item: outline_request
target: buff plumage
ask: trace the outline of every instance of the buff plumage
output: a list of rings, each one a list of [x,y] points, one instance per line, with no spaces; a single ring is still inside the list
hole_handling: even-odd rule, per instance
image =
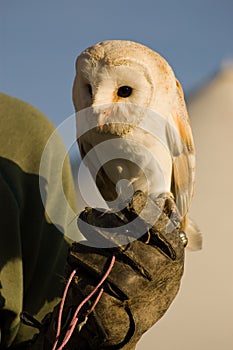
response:
[[[118,196],[120,201],[125,200],[127,190],[119,188],[116,192],[116,186],[120,180],[127,179],[132,186],[133,191],[140,190],[151,193],[172,192],[183,219],[182,228],[188,235],[190,249],[195,250],[201,248],[201,235],[195,224],[189,219],[188,214],[193,194],[195,175],[195,151],[191,129],[182,88],[166,60],[157,53],[145,46],[131,41],[116,40],[101,42],[87,49],[78,57],[76,64],[76,75],[73,87],[73,100],[76,112],[88,111],[85,123],[93,123],[89,130],[78,138],[80,152],[91,172],[95,175],[97,163],[99,167],[96,183],[103,197],[108,201],[113,201]],[[106,162],[103,153],[96,151],[95,156],[98,161],[93,161],[86,156],[90,150],[97,150],[97,144],[112,141],[113,155],[112,159]],[[77,128],[81,127],[81,118],[77,123]],[[118,154],[122,156],[113,156]]]

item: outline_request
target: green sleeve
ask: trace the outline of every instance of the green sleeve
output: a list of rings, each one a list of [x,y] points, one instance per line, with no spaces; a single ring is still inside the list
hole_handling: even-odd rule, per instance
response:
[[[64,146],[58,135],[49,156],[46,161],[46,173],[40,170],[42,156],[47,143],[54,131],[54,127],[48,119],[40,112],[29,104],[1,93],[0,95],[0,231],[0,325],[1,335],[0,348],[4,349],[31,338],[36,330],[20,323],[19,315],[24,310],[41,320],[46,313],[52,310],[53,306],[57,303],[63,288],[62,276],[67,254],[71,241],[68,237],[75,226],[71,226],[71,221],[75,223],[76,208],[74,186],[69,162],[67,156],[62,164],[62,181],[59,173],[59,177],[54,164],[58,164],[60,155],[66,153]],[[66,201],[61,200],[61,191]],[[46,174],[51,178],[46,178]],[[58,183],[62,182],[62,186]]]

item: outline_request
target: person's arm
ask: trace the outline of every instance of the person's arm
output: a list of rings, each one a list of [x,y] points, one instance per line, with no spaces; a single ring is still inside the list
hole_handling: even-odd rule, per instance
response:
[[[53,133],[55,129],[51,122],[39,111],[27,103],[4,94],[0,94],[0,247],[0,328],[1,332],[0,349],[4,349],[32,338],[37,329],[27,327],[20,322],[20,313],[24,310],[42,320],[45,314],[53,309],[54,305],[60,300],[63,285],[62,280],[67,253],[71,243],[70,239],[66,236],[70,219],[69,213],[71,208],[76,212],[75,194],[70,166],[67,158],[61,165],[60,175],[52,172],[61,154],[66,154],[65,148],[58,134],[54,148],[50,150],[50,157],[47,165],[50,170],[50,179],[43,177],[40,173],[40,165],[45,146]],[[59,223],[52,222],[45,211],[45,205],[49,202],[54,204],[54,213],[59,212]],[[61,191],[65,194],[67,201],[66,205],[60,201]],[[48,184],[49,179],[53,183],[53,191],[48,192]],[[44,196],[43,201],[41,192]]]

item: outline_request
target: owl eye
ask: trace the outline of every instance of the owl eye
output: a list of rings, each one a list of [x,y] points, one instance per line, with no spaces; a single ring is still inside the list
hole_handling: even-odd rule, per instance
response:
[[[129,97],[132,93],[132,88],[129,86],[123,86],[119,87],[119,88],[117,92],[117,95],[120,97],[125,98]]]
[[[87,87],[88,91],[90,96],[92,97],[93,93],[92,95],[92,88],[90,84],[88,84]]]

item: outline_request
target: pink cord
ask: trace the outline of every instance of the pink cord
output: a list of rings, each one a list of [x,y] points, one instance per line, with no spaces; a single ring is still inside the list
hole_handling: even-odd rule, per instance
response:
[[[56,339],[56,340],[53,346],[52,350],[56,350],[56,348],[59,338],[61,330],[61,325],[62,315],[66,298],[70,284],[72,281],[77,271],[78,270],[74,269],[69,278],[63,293],[63,295],[60,306],[59,310],[57,326]]]
[[[108,277],[114,265],[115,261],[115,256],[113,255],[109,266],[106,272],[99,283],[79,305],[76,310],[70,323],[70,326],[64,338],[62,343],[58,349],[57,350],[62,350],[69,340],[72,335],[76,325],[78,321],[78,317],[77,316],[79,312],[82,307],[97,291]],[[71,282],[75,275],[77,271],[76,272],[76,268],[71,274],[68,281],[64,291],[60,306],[58,318],[57,330],[56,335],[56,339],[54,344],[52,350],[56,350],[56,349],[60,334],[61,330],[61,322],[64,305],[69,287]],[[90,313],[95,307],[99,301],[101,297],[103,292],[103,288],[102,287],[94,303],[89,312]]]
[[[100,299],[103,293],[104,289],[105,288],[101,288],[101,289],[97,297],[92,306],[88,311],[87,313],[88,315],[94,310]]]

